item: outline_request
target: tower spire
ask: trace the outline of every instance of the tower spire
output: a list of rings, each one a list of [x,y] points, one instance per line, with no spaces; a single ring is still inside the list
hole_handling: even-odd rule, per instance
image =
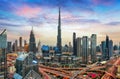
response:
[[[61,26],[61,14],[60,13],[61,11],[59,6],[59,19],[58,22],[60,28]]]
[[[62,46],[61,45],[61,16],[60,12],[61,14],[60,8],[59,6],[59,10],[58,23],[58,31],[57,42],[57,46],[59,50],[59,53],[61,53]]]

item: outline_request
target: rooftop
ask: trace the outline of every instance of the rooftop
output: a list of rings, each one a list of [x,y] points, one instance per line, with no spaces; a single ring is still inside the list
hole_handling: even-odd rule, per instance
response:
[[[28,53],[21,53],[17,58],[17,60],[23,61],[28,55]]]

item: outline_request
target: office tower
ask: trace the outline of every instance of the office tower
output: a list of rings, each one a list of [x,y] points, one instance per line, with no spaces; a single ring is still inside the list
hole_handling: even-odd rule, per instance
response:
[[[16,59],[16,64],[15,65],[16,69],[16,73],[17,73],[23,77],[27,74],[25,72],[29,71],[27,70],[28,69],[24,67],[27,66],[29,61],[28,59],[30,58],[28,56],[30,55],[27,53],[28,54],[24,53],[21,52],[20,54]]]
[[[80,42],[82,42],[81,39],[82,38],[77,38],[77,57],[81,57],[82,55],[82,43]]]
[[[5,28],[1,34],[0,34],[0,72],[2,72],[1,75],[3,76],[4,74],[4,79],[7,79],[7,57],[6,53],[7,43],[7,35],[6,30]],[[2,62],[4,62],[4,64],[1,63]]]
[[[57,46],[60,54],[61,52],[62,54],[62,47],[61,43],[62,45],[61,34],[61,18],[60,9],[59,7],[59,11],[58,24],[58,29],[57,42]]]
[[[66,52],[68,52],[68,45],[66,43],[64,47],[63,46],[63,51]]]
[[[11,42],[7,42],[7,53],[11,53],[12,51],[12,43]]]
[[[19,38],[19,42],[20,52],[22,49],[22,37]]]
[[[94,63],[96,60],[96,34],[92,34],[91,39],[91,61]]]
[[[76,48],[77,50],[76,43],[77,45],[76,38],[76,33],[74,31],[73,36],[73,55],[76,56],[77,56],[77,55]]]
[[[102,41],[101,44],[101,49],[102,55],[102,59],[105,60],[106,56],[105,50],[106,46],[106,42],[104,41]]]
[[[33,27],[30,33],[29,46],[29,51],[35,53],[36,53],[36,46],[35,37],[33,31]]]
[[[41,44],[40,40],[38,43],[38,51],[39,55],[43,56],[42,55]]]
[[[15,41],[12,45],[12,51],[15,52]]]
[[[17,52],[17,51],[18,47],[17,49],[18,45],[18,41],[16,39],[15,42],[15,52]]]
[[[49,46],[45,45],[43,45],[41,49],[42,49],[42,53],[43,57],[48,57],[49,55],[49,49],[50,51]]]
[[[114,45],[113,48],[114,51],[118,50],[120,48],[116,45]]]
[[[109,42],[109,58],[113,56],[113,41],[111,39]]]
[[[105,50],[106,56],[106,60],[109,60],[110,55],[109,54],[109,38],[110,37],[106,36],[106,45]]]
[[[85,64],[89,63],[88,62],[88,53],[89,55],[88,51],[89,47],[88,37],[87,36],[83,36],[82,39],[82,62]]]
[[[72,52],[72,47],[71,42],[69,42],[69,46],[68,51],[71,52]]]

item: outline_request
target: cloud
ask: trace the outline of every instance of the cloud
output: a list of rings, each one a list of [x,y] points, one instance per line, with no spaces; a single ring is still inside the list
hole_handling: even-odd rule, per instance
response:
[[[74,23],[81,24],[85,24],[83,25],[88,24],[97,24],[95,23],[100,24],[101,22],[99,20],[95,19],[82,19],[78,17],[79,18],[75,18],[65,19],[63,20],[65,24]]]
[[[108,6],[113,4],[118,0],[92,0],[94,4],[99,5],[104,5]]]
[[[118,21],[114,22],[110,22],[105,24],[108,25],[115,26],[120,25],[120,22]]]
[[[13,24],[9,23],[0,23],[1,26],[6,27],[18,27],[22,25]]]
[[[39,7],[33,7],[26,5],[20,7],[14,12],[19,16],[21,16],[26,18],[30,18],[37,17],[40,13],[42,9]]]

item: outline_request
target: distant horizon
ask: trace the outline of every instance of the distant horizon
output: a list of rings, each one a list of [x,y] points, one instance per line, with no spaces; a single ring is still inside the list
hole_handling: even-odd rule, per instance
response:
[[[101,41],[104,41],[107,34],[112,41],[113,39],[113,43],[118,45],[120,41],[120,1],[118,0],[58,0],[51,0],[53,1],[47,0],[10,0],[12,1],[4,0],[0,0],[0,31],[1,33],[2,29],[7,29],[8,39],[8,41],[12,41],[13,43],[16,39],[18,40],[20,36],[24,37],[22,38],[28,41],[26,42],[29,43],[29,38],[30,32],[33,26],[35,36],[36,40],[36,43],[40,40],[43,45],[51,45],[55,46],[57,42],[57,37],[58,17],[58,6],[62,7],[61,8],[61,15],[62,41],[62,46],[69,43],[70,41],[72,45],[72,42],[73,32],[76,32],[77,37],[87,36],[90,37],[92,33],[97,35],[97,45],[99,45]]]
[[[21,36],[17,36],[18,38],[11,40],[8,38],[7,39],[7,42],[11,42],[14,43],[16,39],[18,42],[18,47],[19,45],[19,37],[22,37],[22,45],[24,45],[24,40],[28,41],[27,42],[28,45],[29,43],[29,39],[30,37],[26,39]],[[57,41],[57,37],[56,40],[54,43],[56,43],[53,45],[54,44],[47,44],[42,42],[42,40],[38,39],[36,39],[36,37],[35,33],[34,33],[35,37],[36,43],[36,47],[39,41],[40,41],[42,45],[55,46],[57,45],[54,45],[58,42]],[[71,42],[72,47],[73,45],[72,46],[73,41],[72,43],[73,39],[71,38],[72,41],[69,41],[67,43],[63,44],[62,42],[62,46],[66,45],[65,44],[69,45],[69,42]],[[101,40],[99,44],[97,41],[97,46],[101,44],[101,42],[106,40],[106,34],[104,40]],[[119,41],[117,44],[114,44],[114,41],[113,40],[109,38],[109,40],[112,40],[113,41],[113,45],[118,45],[119,45]],[[81,36],[79,36],[75,37],[78,38],[78,37],[82,38],[84,36],[79,37]],[[89,36],[86,37],[90,38],[92,34]],[[2,29],[1,29],[0,33],[4,30]],[[8,35],[8,34],[7,32],[7,37],[10,37]],[[27,35],[30,36],[30,35],[31,34]],[[34,31],[33,29],[33,33]],[[77,33],[75,34],[77,35]],[[62,41],[64,41],[63,39]],[[6,30],[7,30],[7,29],[6,28]],[[31,31],[31,30],[30,29],[30,31]],[[94,34],[94,33],[93,32],[93,34]],[[96,33],[96,35],[97,35],[97,34]],[[72,36],[72,35],[71,34],[71,36]],[[108,36],[109,36],[109,35],[108,34]],[[98,41],[98,38],[97,39]]]

